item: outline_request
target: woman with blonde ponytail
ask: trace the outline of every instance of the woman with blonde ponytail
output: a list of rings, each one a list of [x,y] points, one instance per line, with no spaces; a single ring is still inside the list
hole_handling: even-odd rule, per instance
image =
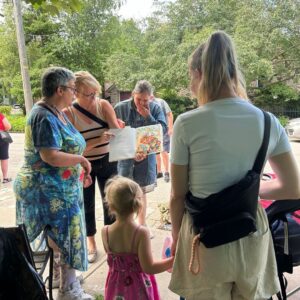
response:
[[[174,125],[171,152],[171,175],[172,187],[170,203],[173,242],[171,254],[176,255],[169,289],[188,299],[242,299],[249,300],[268,299],[279,290],[276,264],[271,235],[268,228],[268,221],[264,210],[258,205],[256,219],[257,231],[242,238],[211,248],[206,248],[199,237],[194,235],[191,217],[185,208],[187,194],[192,195],[196,205],[207,205],[206,198],[240,181],[252,167],[263,139],[264,127],[264,113],[248,100],[244,79],[239,67],[233,42],[225,32],[219,31],[212,34],[207,41],[199,46],[190,57],[189,68],[192,92],[198,99],[199,107],[179,116]],[[266,157],[277,176],[276,180],[260,183],[259,197],[266,199],[296,199],[300,198],[299,174],[289,142],[284,130],[274,115],[270,114],[270,137]]]

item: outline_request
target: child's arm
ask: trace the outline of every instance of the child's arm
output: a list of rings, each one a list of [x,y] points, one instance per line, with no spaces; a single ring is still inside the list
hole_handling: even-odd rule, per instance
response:
[[[167,258],[163,260],[155,261],[154,263],[153,259],[151,249],[150,235],[148,229],[144,227],[141,227],[139,231],[139,235],[138,252],[139,260],[143,271],[148,274],[155,274],[160,273],[167,270],[171,268],[173,264],[174,257]]]
[[[105,252],[107,252],[107,248],[106,241],[107,241],[106,234],[106,226],[104,226],[101,231],[101,233],[102,241]]]

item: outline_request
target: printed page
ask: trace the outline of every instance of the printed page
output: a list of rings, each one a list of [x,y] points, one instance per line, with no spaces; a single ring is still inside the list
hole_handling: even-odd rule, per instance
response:
[[[112,129],[108,130],[115,135],[111,139],[109,145],[109,162],[128,159],[133,158],[135,157],[136,147],[136,129],[126,126],[125,128],[121,129]]]
[[[153,125],[136,128],[136,152],[138,153],[142,153],[146,155],[153,153],[158,153],[162,151],[162,147],[163,135],[162,128],[160,124],[155,124],[157,125]]]

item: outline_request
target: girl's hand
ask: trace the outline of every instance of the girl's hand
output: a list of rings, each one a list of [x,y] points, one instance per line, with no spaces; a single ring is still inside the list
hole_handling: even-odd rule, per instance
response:
[[[134,160],[138,162],[143,160],[148,156],[146,154],[139,152],[140,153],[136,153],[136,155],[134,159],[136,159]]]
[[[85,188],[89,187],[92,183],[92,179],[90,175],[85,175],[84,178],[83,183],[83,187]]]

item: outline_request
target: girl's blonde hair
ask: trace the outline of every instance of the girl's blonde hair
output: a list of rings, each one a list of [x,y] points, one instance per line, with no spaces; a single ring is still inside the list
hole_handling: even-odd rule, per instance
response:
[[[217,31],[211,35],[207,42],[201,45],[194,51],[189,60],[189,65],[191,70],[201,72],[201,82],[199,86],[198,99],[200,105],[215,100],[222,87],[233,88],[238,96],[244,99],[248,99],[245,82],[244,78],[240,70],[234,45],[229,35],[222,31]]]
[[[132,180],[128,178],[119,176],[112,177],[114,178],[109,179],[105,187],[106,201],[110,213],[125,217],[133,213],[138,213],[142,207],[143,203],[142,202],[142,191],[140,187],[137,183]]]
[[[95,89],[100,95],[102,90],[100,84],[94,76],[87,71],[77,71],[79,72],[75,72],[75,81],[76,89],[78,90],[83,86],[91,87]]]

